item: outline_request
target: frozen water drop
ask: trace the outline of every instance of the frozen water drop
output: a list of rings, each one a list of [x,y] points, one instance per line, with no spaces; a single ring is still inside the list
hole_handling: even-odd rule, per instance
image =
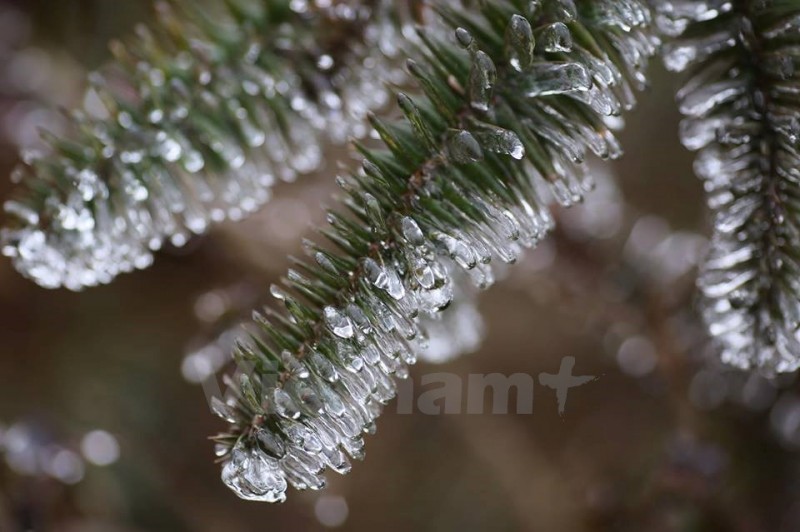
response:
[[[324,317],[327,324],[331,331],[337,336],[346,339],[354,337],[354,329],[351,321],[348,317],[332,307],[329,306],[324,308]]]

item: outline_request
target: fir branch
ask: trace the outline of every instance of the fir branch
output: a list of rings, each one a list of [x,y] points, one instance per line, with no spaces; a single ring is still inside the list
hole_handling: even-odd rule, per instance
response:
[[[318,138],[323,135],[337,142],[367,133],[363,123],[366,112],[388,100],[382,82],[396,80],[396,71],[382,53],[393,54],[402,16],[391,0],[328,2],[289,2],[285,0],[235,0],[220,2],[215,13],[195,7],[190,1],[158,2],[156,23],[152,30],[142,26],[129,44],[112,43],[115,62],[92,76],[85,109],[73,111],[68,118],[71,130],[63,137],[44,133],[49,149],[47,154],[27,153],[12,179],[21,184],[4,209],[10,218],[2,235],[4,253],[12,258],[17,269],[44,287],[77,289],[111,281],[118,273],[149,266],[165,239],[178,246],[225,218],[237,220],[268,200],[272,184],[318,168],[322,156]]]
[[[299,489],[323,487],[325,467],[344,473],[350,469],[349,459],[363,457],[363,434],[371,432],[383,405],[395,395],[395,377],[404,378],[417,357],[422,317],[445,311],[452,303],[455,272],[463,272],[482,288],[493,283],[492,259],[513,263],[523,249],[535,245],[552,226],[552,219],[537,189],[545,182],[565,206],[578,201],[591,185],[581,163],[589,149],[601,157],[618,157],[620,148],[603,119],[633,105],[633,89],[643,87],[646,58],[655,50],[646,7],[636,0],[545,0],[541,1],[499,0],[458,9],[439,5],[441,16],[455,32],[457,43],[426,36],[407,67],[423,88],[425,97],[397,96],[406,121],[390,123],[371,121],[388,149],[380,152],[359,148],[365,159],[362,171],[340,182],[345,194],[340,209],[329,213],[330,227],[321,231],[328,244],[305,242],[310,260],[298,260],[281,287],[272,290],[286,311],[254,315],[262,331],[235,350],[240,372],[230,380],[226,401],[214,401],[215,412],[232,424],[228,433],[217,436],[217,454],[224,463],[222,478],[241,498],[276,502],[284,500],[288,483]]]
[[[672,70],[690,70],[690,79],[678,95],[681,110],[686,117],[681,126],[682,142],[690,149],[699,151],[694,170],[704,182],[713,219],[710,252],[697,281],[703,296],[701,311],[705,322],[719,347],[722,361],[743,368],[757,367],[769,372],[790,372],[800,367],[800,344],[796,335],[800,320],[799,206],[800,154],[796,145],[800,134],[797,61],[800,56],[800,2],[736,0],[725,2],[685,1],[658,4],[660,26],[665,32],[683,37],[665,49],[665,64]]]
[[[419,359],[425,363],[441,364],[475,352],[482,344],[485,333],[485,324],[477,306],[477,289],[460,275],[456,280],[452,303],[446,313],[437,313],[420,317],[426,347],[424,349],[416,342]],[[246,341],[251,334],[258,334],[258,327],[245,311],[244,305],[235,305],[226,309],[207,329],[187,345],[181,367],[183,375],[190,383],[200,384],[231,367],[233,350],[238,342]],[[248,313],[254,307],[267,306],[272,294],[266,294],[256,299],[260,303],[255,305],[250,297],[246,307]],[[226,300],[232,299],[229,293],[243,289],[239,284],[231,289],[216,289],[209,293],[218,298],[221,293]],[[251,295],[258,292],[256,287],[250,286],[244,288]]]

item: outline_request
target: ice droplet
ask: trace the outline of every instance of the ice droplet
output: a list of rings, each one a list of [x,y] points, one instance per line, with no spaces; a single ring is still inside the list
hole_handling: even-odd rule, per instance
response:
[[[557,63],[535,64],[531,67],[530,72],[520,78],[518,84],[526,96],[535,97],[568,93],[578,91],[588,91],[592,86],[592,78],[585,66],[579,63],[565,62],[567,63]]]
[[[213,413],[222,419],[230,423],[236,422],[236,416],[234,408],[215,396],[210,399],[210,405]]]
[[[469,131],[461,130],[453,133],[447,140],[447,150],[450,157],[455,163],[464,164],[476,162],[483,159],[483,153],[479,143]]]
[[[425,243],[425,239],[421,229],[415,220],[407,216],[404,216],[401,221],[402,231],[403,235],[410,244],[417,246],[419,246]]]
[[[552,53],[565,52],[570,52],[573,45],[572,36],[565,23],[557,22],[546,27],[538,43],[543,45],[546,52]]]
[[[329,361],[327,357],[316,351],[313,351],[308,357],[308,362],[315,370],[320,377],[325,380],[332,383],[338,380],[338,374],[333,364]]]
[[[526,18],[516,14],[511,17],[509,25],[506,32],[506,55],[511,66],[519,72],[523,72],[533,63],[534,59],[535,40],[530,23]]]
[[[289,419],[298,419],[301,415],[300,409],[288,393],[281,388],[275,388],[272,395],[272,399],[277,413]]]
[[[275,462],[256,450],[246,450],[238,446],[231,452],[231,458],[223,465],[222,476],[222,481],[240,497],[247,500],[269,502],[282,502],[286,499],[285,491],[287,487],[286,480]]]
[[[494,84],[496,80],[496,69],[492,59],[484,52],[480,50],[473,53],[472,66],[469,78],[469,88],[470,104],[472,108],[485,113],[489,110]]]
[[[397,300],[401,299],[405,294],[405,290],[398,274],[393,268],[380,266],[375,260],[368,258],[363,261],[364,268],[370,282],[378,288],[387,292],[393,298]]]
[[[522,142],[515,132],[497,127],[489,126],[491,127],[484,127],[479,130],[473,132],[473,135],[484,150],[511,156],[514,159],[521,160],[525,154],[525,150]]]
[[[327,324],[331,331],[337,336],[346,339],[354,337],[354,331],[352,323],[348,317],[332,307],[329,306],[324,308],[324,317]]]

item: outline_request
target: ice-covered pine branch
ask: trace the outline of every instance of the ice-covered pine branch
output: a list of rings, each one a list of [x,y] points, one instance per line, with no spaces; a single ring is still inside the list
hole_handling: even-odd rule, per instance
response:
[[[211,319],[208,329],[193,339],[187,346],[181,366],[183,377],[191,383],[200,384],[228,369],[232,361],[232,353],[237,341],[245,341],[250,334],[258,333],[258,325],[248,316],[255,304],[251,301],[246,307],[226,308],[230,299],[236,299],[228,294],[243,289],[239,284],[232,289],[216,289],[201,296],[196,303],[196,308],[203,308],[205,298],[213,298],[215,307],[223,307],[221,314]],[[477,351],[484,339],[485,323],[477,307],[478,291],[462,275],[454,285],[453,301],[448,312],[420,317],[424,320],[422,325],[426,333],[426,348],[418,352],[420,360],[428,363],[441,364]],[[249,286],[245,288],[249,294],[258,293],[261,287]],[[271,299],[271,294],[267,293],[258,299],[265,304]]]
[[[344,474],[350,469],[349,459],[364,455],[363,435],[372,432],[383,405],[395,395],[395,378],[404,378],[426,340],[420,317],[449,310],[455,272],[465,272],[478,287],[492,284],[492,260],[513,262],[524,248],[535,245],[552,226],[551,216],[536,190],[544,182],[566,206],[579,200],[591,185],[582,163],[587,150],[605,158],[620,155],[620,148],[603,119],[633,105],[633,91],[645,84],[643,69],[654,48],[647,7],[637,0],[498,0],[439,8],[456,37],[446,41],[428,37],[407,67],[424,91],[424,97],[397,96],[406,121],[388,123],[372,120],[388,150],[363,150],[363,171],[341,182],[345,194],[339,209],[329,213],[330,226],[322,231],[326,244],[306,242],[307,260],[298,260],[283,284],[272,291],[286,310],[254,315],[262,330],[235,350],[241,371],[228,380],[230,387],[224,400],[213,402],[218,414],[231,423],[229,431],[216,437],[223,481],[243,499],[282,502],[289,484],[300,489],[321,489],[325,467]]]
[[[12,258],[17,269],[43,286],[76,289],[110,281],[119,273],[148,266],[165,239],[180,247],[192,233],[203,233],[212,222],[240,218],[267,200],[274,180],[292,180],[296,174],[316,169],[321,161],[320,136],[339,142],[365,133],[365,112],[387,101],[384,82],[398,80],[387,56],[394,55],[404,17],[393,0],[342,1],[234,0],[214,3],[201,9],[192,1],[157,2],[157,19],[152,29],[141,26],[127,45],[113,43],[114,62],[92,77],[84,108],[69,113],[70,128],[63,136],[45,135],[47,152],[23,154],[24,163],[13,173],[19,187],[5,206],[8,221],[2,235],[4,253]]]
[[[800,137],[800,80],[797,69],[800,52],[800,3],[780,0],[737,0],[711,2],[703,1],[659,2],[659,25],[666,33],[682,37],[665,49],[665,64],[674,71],[690,70],[692,76],[678,95],[681,111],[686,116],[681,127],[682,142],[690,149],[699,151],[694,170],[704,181],[714,221],[710,252],[697,282],[703,294],[702,314],[725,362],[744,368],[756,367],[775,372],[792,371],[800,367],[800,345],[797,334],[800,323],[800,203],[800,153],[797,148]]]

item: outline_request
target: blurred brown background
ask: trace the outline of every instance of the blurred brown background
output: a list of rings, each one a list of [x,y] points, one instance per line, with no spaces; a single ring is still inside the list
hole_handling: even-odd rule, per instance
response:
[[[652,86],[622,135],[627,155],[613,166],[619,189],[608,184],[574,212],[558,213],[563,229],[480,300],[489,331],[481,351],[440,367],[418,364],[413,377],[427,371],[478,373],[556,373],[562,356],[576,356],[576,374],[601,376],[596,382],[571,391],[565,417],[559,418],[554,392],[536,384],[533,415],[437,416],[385,414],[376,436],[368,437],[367,458],[346,477],[329,476],[329,488],[319,493],[290,493],[288,502],[278,506],[241,502],[221,484],[207,436],[223,427],[209,412],[201,389],[180,375],[185,346],[205,330],[193,311],[198,295],[247,280],[261,293],[286,269],[285,255],[299,252],[299,241],[333,187],[326,173],[276,188],[276,199],[257,216],[241,224],[225,225],[182,249],[162,251],[151,269],[122,276],[111,285],[78,293],[43,290],[17,275],[8,260],[0,260],[0,422],[31,448],[64,447],[79,455],[84,434],[103,429],[119,444],[120,458],[105,468],[85,462],[78,482],[66,483],[16,462],[0,465],[0,530],[159,531],[323,530],[339,522],[344,530],[800,530],[795,457],[773,434],[766,412],[719,400],[713,373],[698,384],[697,369],[707,346],[692,310],[692,255],[674,242],[702,243],[704,228],[702,187],[691,171],[691,156],[679,146],[672,94],[678,83],[655,65]],[[0,4],[3,76],[0,97],[0,174],[7,177],[17,156],[14,144],[31,136],[30,109],[74,102],[80,95],[82,72],[105,61],[107,39],[124,35],[149,14],[143,0],[7,0]],[[591,234],[596,225],[578,210],[606,214],[606,235]],[[8,179],[1,179],[0,198],[11,188]]]

